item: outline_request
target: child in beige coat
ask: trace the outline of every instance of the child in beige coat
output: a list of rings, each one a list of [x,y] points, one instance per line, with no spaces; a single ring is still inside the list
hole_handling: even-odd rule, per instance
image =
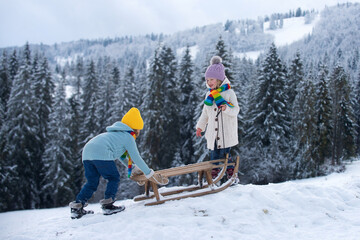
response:
[[[228,153],[230,159],[230,148],[238,144],[238,121],[237,116],[239,112],[239,106],[235,92],[231,89],[230,82],[225,75],[225,69],[222,63],[222,60],[218,55],[211,58],[210,64],[205,73],[206,86],[209,88],[209,92],[206,94],[206,98],[204,102],[204,106],[200,117],[196,126],[196,135],[201,138],[201,133],[206,130],[205,135],[207,142],[207,146],[210,151],[210,160],[225,158]],[[227,168],[227,174],[228,178],[232,176],[233,168]],[[212,171],[213,179],[218,175],[219,169],[215,169]]]

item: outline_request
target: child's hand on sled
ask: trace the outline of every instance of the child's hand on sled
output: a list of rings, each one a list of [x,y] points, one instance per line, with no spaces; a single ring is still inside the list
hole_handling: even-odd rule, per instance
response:
[[[196,136],[199,137],[201,137],[201,132],[203,131],[199,128],[197,128],[196,132]]]

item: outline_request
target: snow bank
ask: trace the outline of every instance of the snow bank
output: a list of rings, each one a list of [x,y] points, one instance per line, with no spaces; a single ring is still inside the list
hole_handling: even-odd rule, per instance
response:
[[[277,47],[288,45],[303,38],[312,33],[314,27],[320,19],[319,13],[310,24],[305,24],[305,17],[300,17],[284,19],[283,28],[273,30],[269,30],[269,22],[264,22],[264,33],[271,34],[274,38],[274,42]],[[253,52],[237,53],[233,54],[241,58],[243,57],[253,59],[251,60],[256,60],[261,53],[261,51],[251,51]]]
[[[229,188],[222,192],[202,197],[168,202],[162,205],[146,207],[141,203],[136,203],[131,200],[122,201],[116,203],[125,205],[127,209],[123,212],[116,215],[106,216],[102,215],[98,204],[91,204],[86,208],[96,210],[94,215],[85,216],[81,219],[75,220],[70,219],[70,211],[68,207],[42,210],[32,210],[0,213],[0,239],[22,240],[43,239],[148,239],[166,240],[191,239],[240,239],[244,240],[273,239],[281,240],[298,239],[354,240],[360,238],[360,160],[348,165],[345,173],[336,173],[325,177],[260,186],[254,185],[240,185]]]

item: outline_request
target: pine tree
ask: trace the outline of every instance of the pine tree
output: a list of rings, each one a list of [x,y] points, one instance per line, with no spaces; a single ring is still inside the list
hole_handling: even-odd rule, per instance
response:
[[[82,108],[81,97],[82,84],[84,76],[84,67],[82,59],[78,57],[76,64],[75,70],[74,72],[76,80],[75,83],[75,90],[74,94],[70,97],[69,101],[70,109],[70,116],[71,120],[69,123],[69,129],[71,138],[70,149],[70,157],[73,164],[73,171],[71,175],[72,180],[71,180],[73,192],[75,195],[79,192],[82,186],[84,177],[84,173],[82,161],[81,156],[81,152],[83,145],[81,132],[83,128],[83,117],[81,109]],[[65,72],[63,72],[63,77],[65,80]]]
[[[202,69],[200,70],[197,68],[194,69],[195,80],[193,82],[194,86],[194,90],[192,96],[193,100],[194,98],[195,106],[194,115],[193,120],[196,124],[201,116],[202,110],[204,106],[204,102],[206,94],[206,89],[204,76],[208,65],[208,61],[207,63],[203,65]],[[197,137],[195,133],[193,136],[194,150],[194,157],[196,162],[202,162],[209,159],[209,157],[206,140],[204,137]]]
[[[144,101],[144,97],[146,93],[146,89],[147,81],[146,83],[147,77],[147,62],[145,61],[141,61],[138,65],[137,69],[134,72],[136,83],[137,88],[136,89],[136,94],[137,98],[135,102],[135,106],[141,106],[141,105]]]
[[[123,88],[123,110],[124,114],[132,107],[138,106],[137,105],[137,104],[139,96],[137,92],[134,68],[130,66],[129,65],[125,73]]]
[[[32,87],[31,64],[31,52],[28,44],[26,44],[24,51],[23,61],[14,80],[9,99],[7,115],[3,127],[2,136],[5,136],[4,158],[10,168],[12,168],[14,175],[8,177],[12,187],[10,191],[14,197],[10,201],[9,209],[28,209],[38,207],[39,201],[39,190],[36,181],[37,176],[33,176],[36,172],[39,142],[38,134],[38,126],[39,118],[36,112],[36,103],[33,98],[35,94]]]
[[[121,120],[121,117],[125,114],[123,102],[124,94],[124,90],[123,92],[124,87],[120,77],[120,72],[118,67],[114,66],[111,72],[111,75],[110,80],[112,83],[114,87],[113,99],[113,103],[110,107],[111,116],[109,120],[109,123],[114,123],[117,121]]]
[[[289,149],[290,132],[289,111],[287,107],[287,102],[288,98],[285,89],[286,76],[283,65],[278,55],[275,45],[273,43],[262,65],[259,75],[257,86],[253,97],[250,103],[251,108],[247,114],[246,120],[249,127],[247,131],[246,142],[249,149],[256,149],[253,155],[262,158],[257,161],[266,161],[261,165],[272,172],[264,173],[268,179],[264,180],[266,183],[270,178],[273,181],[279,181],[287,177],[283,172],[287,163],[285,162],[284,157]]]
[[[180,114],[180,120],[179,122],[181,127],[180,136],[180,152],[179,156],[183,164],[195,163],[194,154],[194,146],[193,139],[195,131],[194,117],[196,109],[196,103],[194,98],[193,69],[194,67],[191,59],[190,50],[188,45],[182,58],[179,68],[179,89],[181,93],[179,97],[180,102],[179,109],[181,109]]]
[[[176,86],[176,61],[171,49],[165,46],[161,46],[155,51],[155,55],[152,61],[148,76],[148,87],[142,107],[145,119],[144,131],[141,144],[143,149],[146,149],[143,154],[145,158],[150,160],[152,168],[156,169],[161,168],[167,168],[171,166],[174,156],[178,149],[178,139],[175,139],[179,136],[178,113],[178,94]]]
[[[115,87],[111,78],[111,72],[112,66],[109,58],[104,58],[104,60],[99,60],[97,69],[101,69],[98,74],[99,75],[98,80],[98,85],[99,87],[98,92],[99,96],[96,105],[98,106],[96,109],[96,114],[99,120],[98,126],[99,124],[99,132],[105,131],[106,126],[107,126],[113,123],[108,122],[112,114],[111,109],[112,104],[113,105],[114,101],[114,97]]]
[[[291,108],[294,101],[297,94],[296,89],[297,91],[297,85],[303,80],[304,76],[303,64],[299,52],[297,52],[295,58],[291,63],[289,71],[288,88],[288,95],[289,99],[288,102],[290,105]]]
[[[5,118],[6,106],[10,95],[11,87],[11,80],[10,76],[8,59],[7,52],[4,50],[2,55],[0,69],[0,87],[1,85],[0,92],[0,129],[1,127],[3,122]]]
[[[11,192],[12,188],[11,177],[13,177],[17,174],[12,170],[14,169],[11,165],[9,159],[5,158],[5,153],[4,149],[6,142],[5,137],[1,137],[0,142],[0,211],[8,210],[12,207],[10,203],[12,194]],[[7,53],[4,50],[1,61],[0,72],[0,87],[1,85],[0,94],[0,132],[1,136],[5,136],[5,127],[3,127],[3,123],[6,119],[6,115],[7,103],[9,99],[11,90],[11,85],[12,81],[9,70]]]
[[[354,135],[354,113],[351,102],[350,95],[350,89],[348,81],[348,77],[343,67],[338,64],[334,67],[330,79],[332,86],[333,91],[332,94],[332,120],[333,124],[332,133],[332,164],[340,164],[342,159],[347,159],[355,154],[354,153],[355,142]]]
[[[356,153],[359,154],[360,154],[360,66],[359,68],[357,78],[357,80],[355,92],[355,104],[354,112],[355,110],[356,131]]]
[[[35,55],[32,66],[32,85],[34,93],[35,93],[34,100],[36,103],[35,110],[38,116],[38,132],[37,136],[39,140],[38,150],[36,160],[33,164],[34,164],[34,171],[35,180],[37,185],[37,189],[41,189],[44,178],[44,165],[42,160],[42,156],[44,152],[48,133],[48,128],[49,116],[53,101],[54,85],[48,64],[47,58],[39,59],[38,55]],[[40,204],[42,204],[42,194],[40,194]]]
[[[222,64],[224,65],[225,69],[225,75],[231,82],[234,78],[234,70],[232,64],[232,56],[227,49],[227,48],[221,36],[220,36],[215,48],[216,48],[215,55],[220,56],[222,59]]]
[[[326,157],[330,157],[331,147],[331,141],[330,137],[331,133],[331,101],[328,84],[329,82],[327,65],[319,64],[318,75],[318,79],[316,89],[316,99],[317,119],[317,130],[319,138],[318,141],[318,157],[317,164],[320,165],[324,163]]]
[[[172,50],[170,47],[163,46],[159,56],[162,69],[162,80],[164,95],[164,105],[161,110],[163,115],[166,120],[163,125],[164,129],[164,134],[162,138],[163,143],[161,147],[162,159],[163,167],[167,168],[171,166],[174,160],[175,154],[179,150],[180,136],[180,132],[182,131],[182,127],[179,121],[180,117],[180,113],[184,110],[179,108],[180,104],[179,99],[179,94],[182,94],[182,89],[179,89],[177,82],[176,74],[177,68],[177,62]]]
[[[70,150],[71,138],[69,128],[70,119],[69,112],[69,106],[65,98],[65,80],[63,76],[58,85],[56,90],[53,109],[50,115],[49,134],[49,138],[43,158],[47,168],[43,190],[45,194],[47,206],[50,207],[64,206],[74,197],[71,180],[71,174],[73,170],[73,163],[71,160],[71,148]]]
[[[93,137],[98,134],[100,129],[99,122],[99,118],[96,111],[99,97],[98,93],[99,91],[98,78],[96,72],[95,65],[94,61],[91,60],[87,68],[86,73],[84,78],[84,82],[82,98],[83,112],[84,119],[83,128],[84,126],[83,133],[83,138],[84,142],[86,142]]]
[[[149,72],[147,78],[148,86],[147,90],[142,107],[141,106],[144,118],[144,128],[142,136],[142,141],[141,143],[143,151],[142,156],[147,160],[151,168],[156,169],[162,168],[163,164],[162,161],[162,157],[161,148],[163,143],[162,138],[165,132],[164,127],[166,119],[163,114],[163,109],[165,105],[165,94],[162,80],[163,72],[159,54],[160,48],[155,51],[154,56],[151,62]]]
[[[233,89],[237,95],[238,101],[240,107],[240,111],[238,115],[238,124],[239,144],[237,147],[233,148],[237,155],[241,155],[241,149],[244,142],[243,140],[245,133],[245,114],[248,110],[248,106],[247,102],[249,101],[250,94],[252,93],[251,86],[253,86],[254,79],[257,78],[256,74],[256,70],[251,60],[247,60],[244,56],[236,66],[235,71],[235,80],[232,82],[239,83],[233,87]]]
[[[19,68],[19,64],[17,54],[15,49],[13,52],[13,53],[10,58],[9,65],[10,82],[11,86],[9,87],[11,87]]]
[[[284,68],[278,55],[274,43],[270,48],[259,75],[258,84],[258,88],[255,93],[255,101],[254,108],[250,110],[249,114],[252,127],[251,126],[248,132],[249,136],[254,140],[260,142],[262,146],[266,147],[270,145],[270,137],[273,132],[283,144],[285,146],[288,139],[290,130],[289,127],[288,115],[289,109],[286,108],[288,98],[285,91],[285,79]]]
[[[294,149],[298,159],[292,167],[294,170],[294,178],[302,178],[310,176],[316,176],[316,168],[317,142],[319,138],[317,134],[317,122],[316,105],[315,87],[313,83],[313,75],[311,72],[308,77],[302,80],[298,85],[298,93],[295,97],[293,111],[293,128],[296,145]]]

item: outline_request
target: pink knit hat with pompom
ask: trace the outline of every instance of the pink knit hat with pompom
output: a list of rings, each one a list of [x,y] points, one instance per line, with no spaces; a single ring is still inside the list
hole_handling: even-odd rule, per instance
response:
[[[217,80],[223,81],[225,78],[225,69],[223,63],[222,65],[222,61],[221,57],[217,56],[213,56],[210,61],[210,65],[207,69],[205,73],[205,79],[212,78],[219,79]]]

